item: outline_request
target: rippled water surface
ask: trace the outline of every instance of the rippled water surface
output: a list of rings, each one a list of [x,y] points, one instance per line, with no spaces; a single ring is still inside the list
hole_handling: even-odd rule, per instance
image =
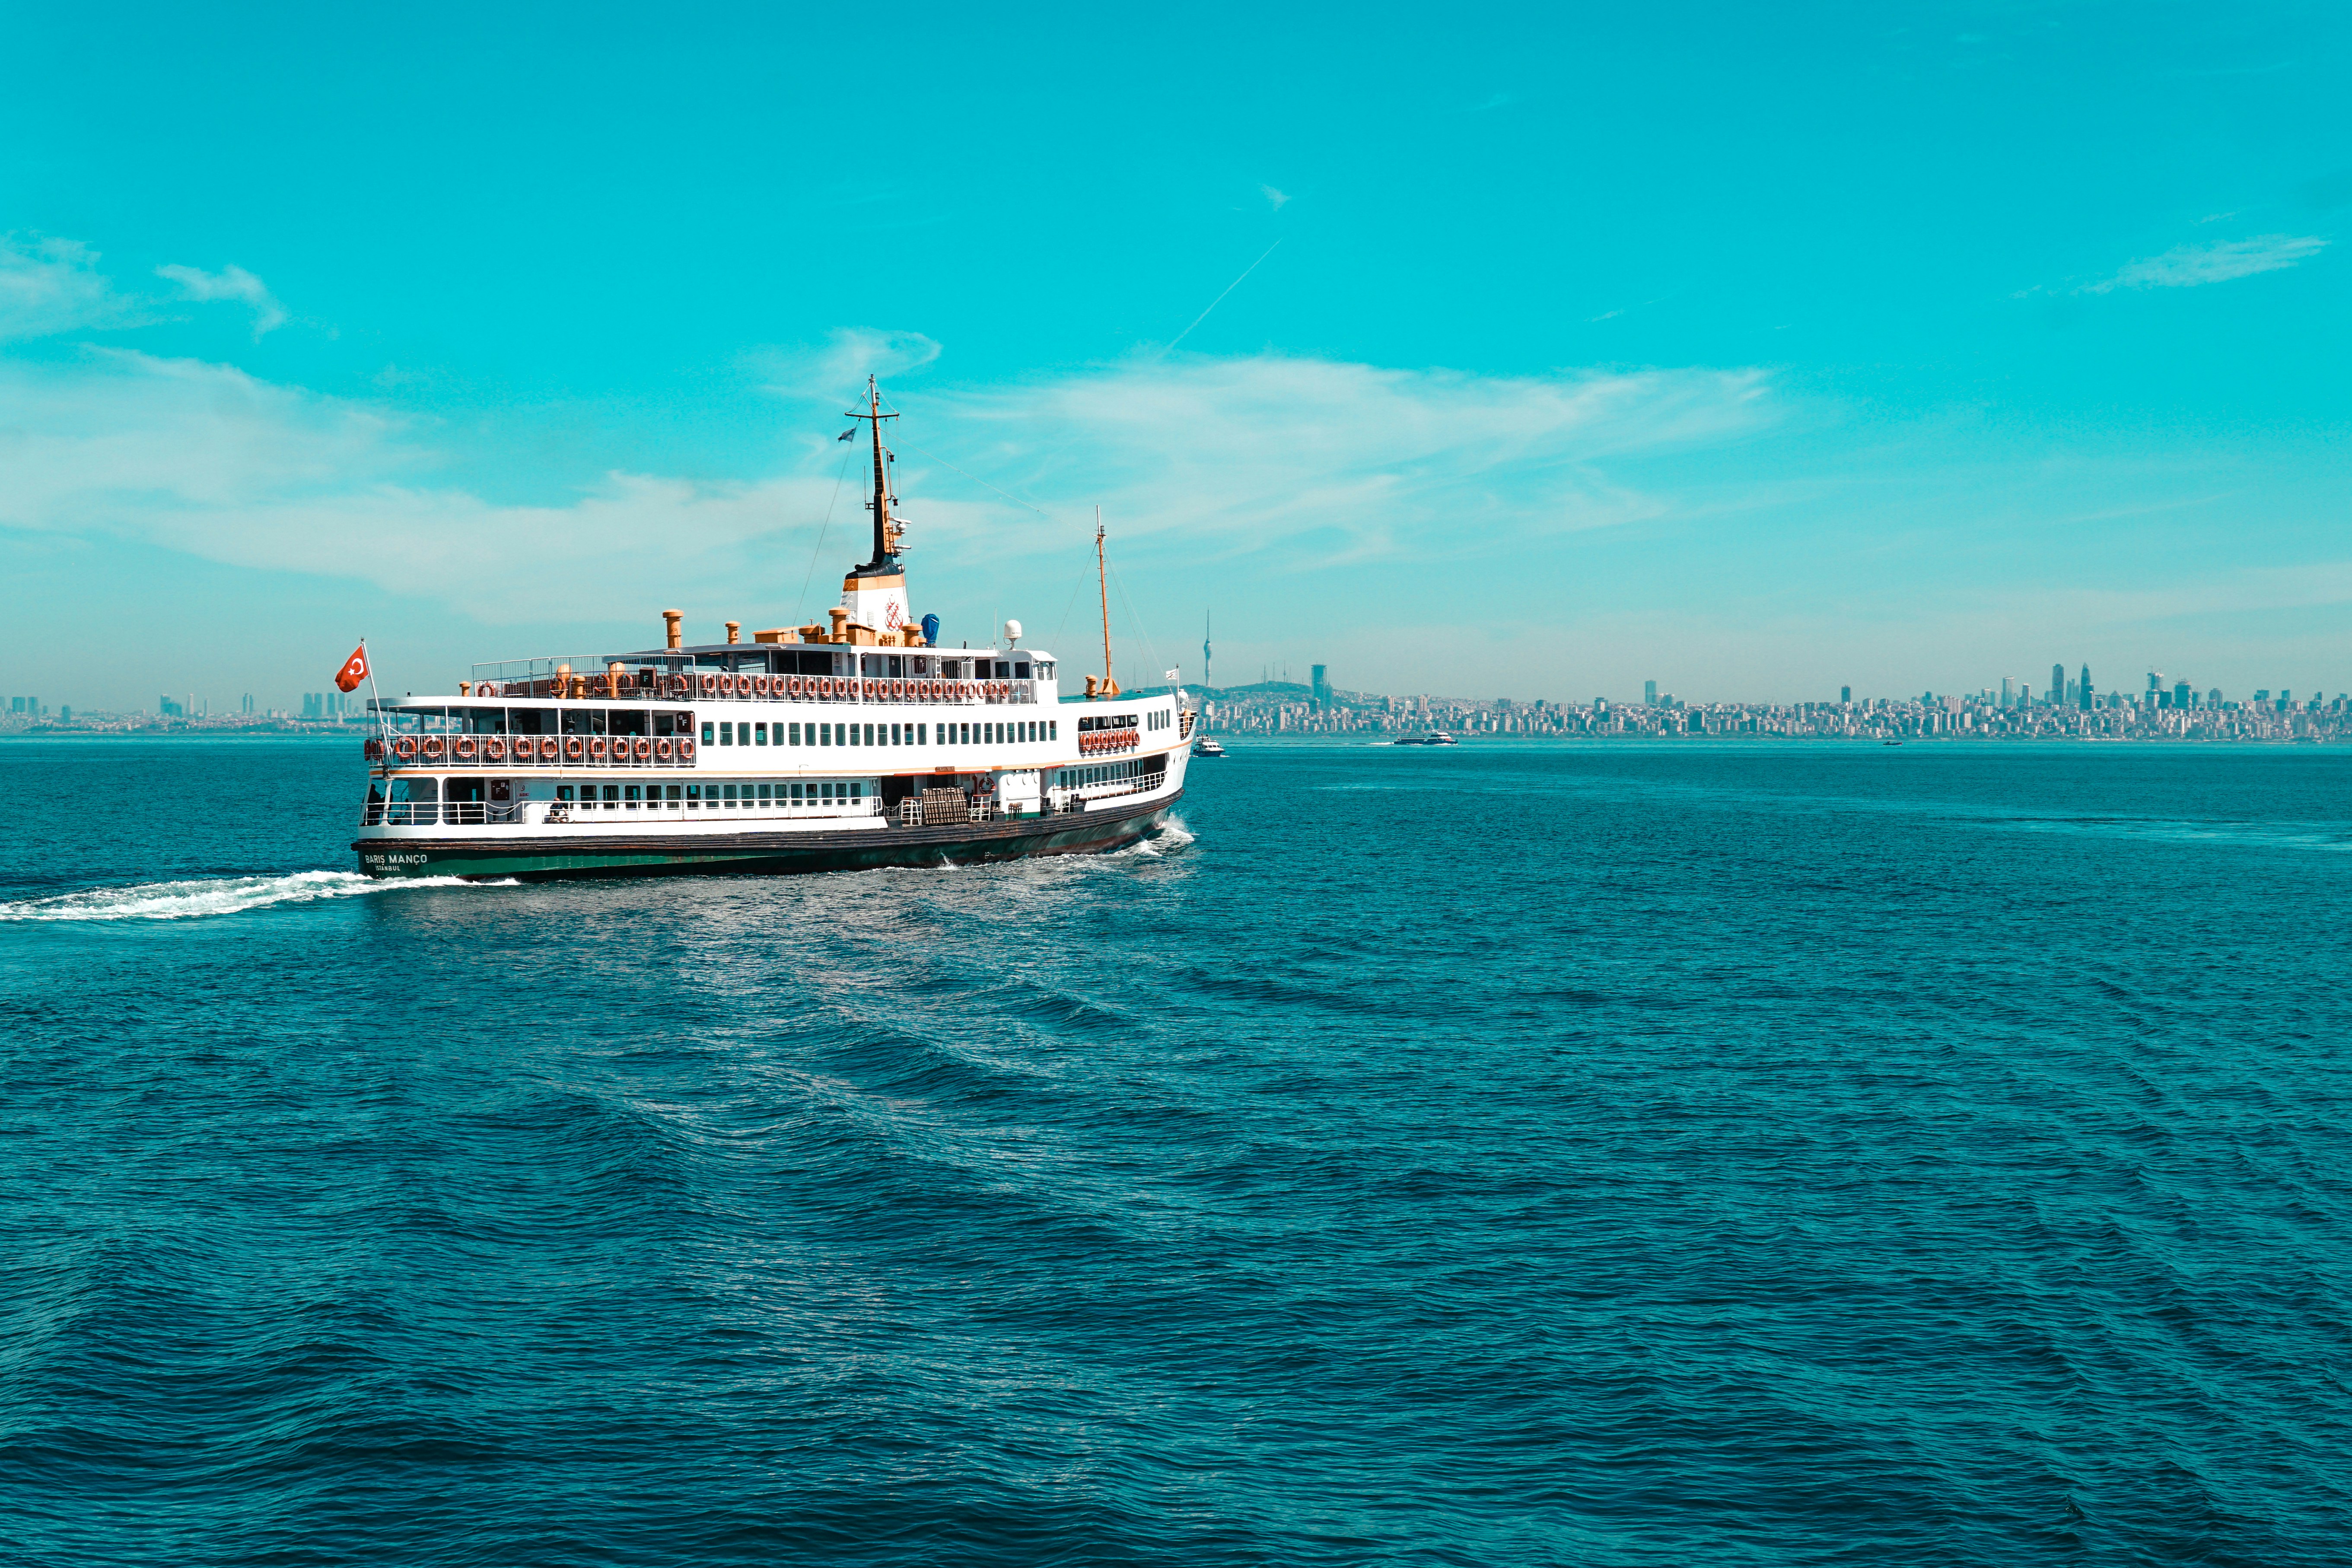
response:
[[[0,1560],[27,1563],[2342,1563],[2352,1559],[2352,1091],[2344,969],[2352,755],[2284,749],[1748,746],[1249,749],[1197,767],[1179,829],[1136,851],[983,869],[520,886],[373,885],[348,876],[354,745],[20,742],[0,750]]]

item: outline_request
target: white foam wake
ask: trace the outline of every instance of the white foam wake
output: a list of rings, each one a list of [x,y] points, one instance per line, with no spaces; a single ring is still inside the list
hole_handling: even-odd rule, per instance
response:
[[[402,889],[479,886],[457,878],[374,879],[352,872],[306,871],[284,875],[200,879],[89,889],[42,899],[0,903],[0,921],[39,921],[187,919]]]

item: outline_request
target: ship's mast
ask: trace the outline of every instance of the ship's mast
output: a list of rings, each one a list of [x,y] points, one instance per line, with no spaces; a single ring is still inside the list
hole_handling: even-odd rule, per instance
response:
[[[874,500],[869,503],[873,515],[874,553],[871,566],[886,565],[894,552],[896,527],[888,510],[892,500],[886,468],[887,454],[878,437],[881,421],[898,417],[898,413],[883,413],[879,408],[877,378],[869,374],[869,405],[867,411],[847,411],[845,416],[870,422],[872,437]]]
[[[1098,588],[1101,594],[1102,621],[1105,657],[1104,687],[1106,695],[1117,695],[1118,688],[1112,677],[1112,653],[1108,612],[1107,585],[1107,559],[1105,552],[1105,536],[1100,508],[1097,504],[1097,535]]]

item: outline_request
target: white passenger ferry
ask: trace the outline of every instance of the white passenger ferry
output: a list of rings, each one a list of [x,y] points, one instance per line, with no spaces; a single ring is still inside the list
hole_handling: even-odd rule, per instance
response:
[[[1181,689],[1129,697],[1110,677],[1106,604],[1105,673],[1066,696],[1055,654],[1024,643],[1018,621],[983,648],[937,647],[938,617],[912,616],[890,486],[878,389],[870,381],[866,410],[874,444],[873,557],[845,577],[842,602],[823,621],[740,635],[740,622],[727,622],[724,643],[687,645],[678,611],[665,611],[665,647],[598,658],[478,665],[455,694],[373,700],[381,732],[366,743],[370,784],[354,848],[367,875],[493,879],[688,872],[790,872],[968,862],[1114,848],[1155,832],[1181,795],[1193,714]]]

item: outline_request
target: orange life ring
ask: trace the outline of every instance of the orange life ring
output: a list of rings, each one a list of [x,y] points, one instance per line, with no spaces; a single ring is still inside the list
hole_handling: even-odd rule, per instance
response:
[[[769,677],[764,674],[754,674],[751,679],[754,697],[764,699],[770,695],[770,687]]]
[[[656,759],[664,763],[670,761],[674,752],[674,741],[668,737],[659,737],[653,741],[653,754]]]
[[[904,700],[906,695],[907,682],[902,679],[894,679],[890,683],[891,689],[891,695],[894,700]]]
[[[705,697],[711,697],[717,694],[717,677],[709,673],[701,673],[698,679],[699,691]]]
[[[491,697],[499,695],[498,684],[491,682],[484,681],[476,683],[475,696],[479,697]]]
[[[462,735],[456,739],[452,747],[454,758],[459,761],[471,761],[476,758],[478,749],[478,743],[473,735]]]
[[[634,739],[630,743],[632,757],[641,763],[651,759],[651,743],[648,738],[641,736]]]
[[[446,744],[442,737],[436,735],[425,737],[421,749],[425,761],[437,761],[441,759],[446,750]]]
[[[363,759],[370,761],[381,760],[384,753],[384,743],[380,738],[371,738],[363,742]]]
[[[875,680],[869,679],[864,682],[862,695],[866,700],[876,700],[880,694],[880,683]]]
[[[395,739],[393,744],[395,754],[403,761],[414,759],[419,751],[415,737],[404,735]]]
[[[493,763],[505,761],[507,743],[502,738],[494,735],[483,742],[483,752],[486,760]]]
[[[836,679],[827,678],[823,681],[824,697],[831,699],[839,696],[844,683]]]
[[[606,737],[593,736],[588,739],[587,747],[589,760],[593,762],[602,762],[607,759],[609,750]]]
[[[677,742],[679,754],[682,761],[692,762],[695,757],[697,742],[690,737],[682,737]]]
[[[803,696],[803,678],[796,674],[787,678],[788,696],[797,700]]]
[[[562,739],[562,754],[565,761],[572,762],[579,762],[584,755],[584,742],[581,736],[568,736]]]

